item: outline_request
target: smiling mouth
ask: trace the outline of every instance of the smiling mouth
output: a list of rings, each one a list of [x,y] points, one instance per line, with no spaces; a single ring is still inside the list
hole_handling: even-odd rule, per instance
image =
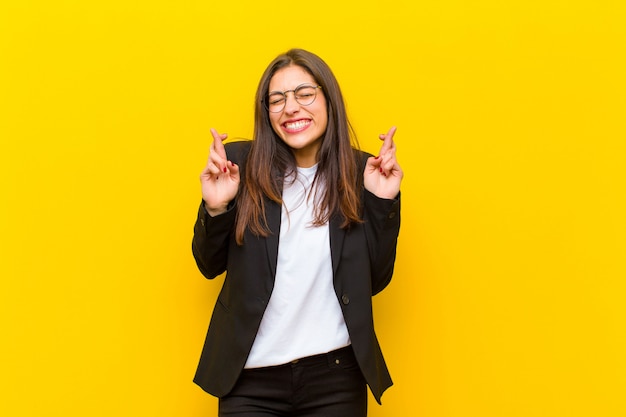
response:
[[[299,121],[291,122],[287,122],[283,124],[284,128],[287,130],[292,131],[296,131],[301,130],[309,126],[311,122],[310,120],[297,120]]]

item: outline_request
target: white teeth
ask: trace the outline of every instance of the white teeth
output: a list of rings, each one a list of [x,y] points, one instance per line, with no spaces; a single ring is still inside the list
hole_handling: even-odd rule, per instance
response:
[[[287,123],[286,122],[285,127],[289,129],[294,129],[294,130],[303,128],[304,127],[310,123],[310,121],[306,120],[300,120],[293,123]]]

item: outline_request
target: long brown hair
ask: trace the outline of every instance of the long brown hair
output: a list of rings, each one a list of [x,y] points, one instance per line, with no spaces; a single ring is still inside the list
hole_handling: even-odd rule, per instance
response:
[[[269,89],[270,80],[278,70],[293,65],[301,67],[310,74],[321,87],[327,102],[328,122],[317,157],[318,165],[315,181],[321,181],[325,186],[325,190],[315,211],[314,225],[323,225],[334,215],[339,215],[342,221],[341,227],[346,228],[352,224],[360,222],[360,187],[362,183],[362,172],[358,173],[358,141],[348,119],[341,91],[337,81],[331,70],[323,60],[313,53],[300,49],[292,49],[275,58],[266,69],[259,83],[256,94],[254,139],[248,157],[239,197],[236,225],[236,240],[239,245],[243,244],[244,233],[247,228],[256,236],[268,236],[271,232],[268,226],[265,211],[267,199],[276,203],[282,205],[282,186],[285,175],[296,174],[296,162],[293,152],[274,131],[271,125],[268,111],[263,104]]]

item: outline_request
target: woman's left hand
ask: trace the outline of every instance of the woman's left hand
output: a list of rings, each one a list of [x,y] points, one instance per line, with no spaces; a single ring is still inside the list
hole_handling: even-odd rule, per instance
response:
[[[396,159],[396,147],[393,138],[397,128],[394,126],[389,130],[387,134],[382,134],[378,137],[383,141],[378,157],[370,157],[367,161],[364,173],[364,187],[379,198],[392,199],[396,198],[400,190],[400,184],[403,177],[403,172]]]

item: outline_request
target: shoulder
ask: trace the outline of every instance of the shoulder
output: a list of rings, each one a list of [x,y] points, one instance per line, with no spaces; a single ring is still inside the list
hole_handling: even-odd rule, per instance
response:
[[[235,164],[240,165],[245,162],[249,153],[252,141],[248,140],[242,140],[238,141],[230,142],[224,144],[224,146],[228,159],[234,162]]]
[[[368,158],[372,157],[373,155],[368,152],[360,150],[361,149],[354,149],[354,152],[356,156],[356,160],[359,168],[361,172],[364,169]]]
[[[355,152],[359,159],[360,160],[366,159],[373,156],[371,153],[358,149],[354,149]]]

